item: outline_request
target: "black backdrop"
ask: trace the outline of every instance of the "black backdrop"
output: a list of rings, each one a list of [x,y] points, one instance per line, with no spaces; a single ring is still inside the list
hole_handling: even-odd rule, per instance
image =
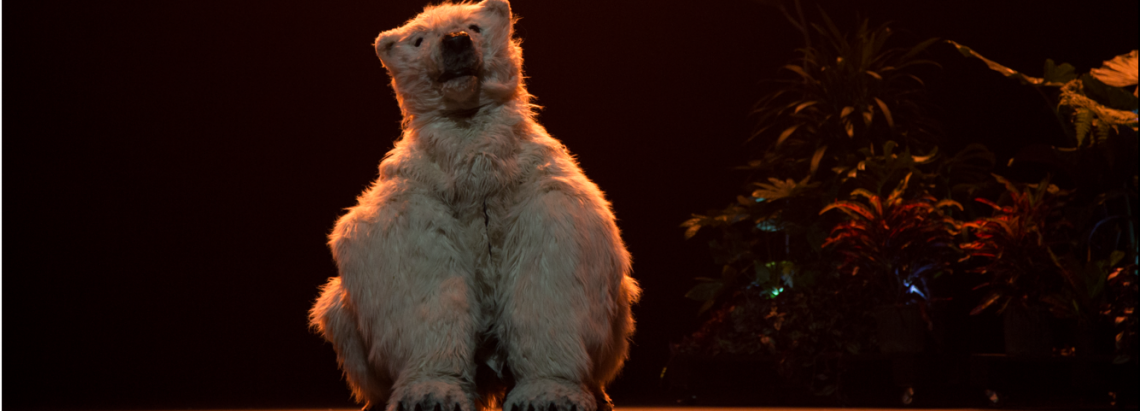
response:
[[[336,217],[376,175],[376,164],[398,134],[399,111],[369,42],[379,32],[399,25],[422,9],[423,1],[345,2],[102,1],[7,4],[4,67],[3,406],[13,408],[348,406],[348,393],[336,369],[332,348],[306,329],[306,313],[320,284],[336,273],[324,241]],[[748,158],[741,143],[753,127],[747,111],[800,42],[800,35],[774,10],[746,0],[695,2],[608,1],[540,2],[518,0],[514,6],[524,47],[529,88],[543,107],[539,119],[578,156],[584,170],[611,198],[646,296],[636,310],[640,326],[628,367],[611,391],[620,404],[652,398],[670,343],[696,328],[696,303],[681,298],[694,276],[716,273],[703,243],[683,240],[679,224],[692,213],[721,207],[735,196],[744,177],[731,169]],[[1082,71],[1137,47],[1137,1],[1099,1],[1100,9],[1074,2],[930,2],[861,0],[824,5],[839,24],[851,28],[857,10],[879,22],[893,20],[902,40],[913,42],[932,36],[954,39],[1017,69],[1038,74],[1044,58],[1070,62]],[[986,141],[1005,157],[1020,142],[1058,138],[1036,96],[942,46],[931,51],[946,67],[932,74],[931,90],[954,145]]]

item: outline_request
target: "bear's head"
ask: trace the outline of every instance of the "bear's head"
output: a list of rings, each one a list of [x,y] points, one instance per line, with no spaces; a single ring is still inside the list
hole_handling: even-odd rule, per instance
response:
[[[520,42],[512,37],[514,18],[507,0],[485,0],[480,3],[469,2],[431,6],[401,27],[383,32],[377,38],[374,44],[376,52],[392,79],[392,84],[406,121],[421,115],[471,112],[490,104],[503,104],[513,100],[528,99],[522,81]]]

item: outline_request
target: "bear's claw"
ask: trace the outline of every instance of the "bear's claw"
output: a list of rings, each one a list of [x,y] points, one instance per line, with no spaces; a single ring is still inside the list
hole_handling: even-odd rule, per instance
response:
[[[398,402],[396,410],[399,411],[465,411],[460,403],[452,401],[436,401],[431,398],[424,398],[422,401],[414,402],[412,406],[407,406],[405,401]]]
[[[461,387],[458,383],[447,381],[434,380],[415,383],[397,390],[391,398],[387,408],[388,411],[474,411],[472,399]]]
[[[541,405],[537,408],[531,403],[526,409],[526,411],[561,411],[557,405],[552,402],[545,410]],[[568,411],[578,411],[577,405],[571,404]],[[520,411],[520,405],[514,404],[511,411]]]
[[[462,411],[461,404],[452,402],[452,407],[444,406],[442,402],[435,401],[429,398],[425,398],[424,400],[415,403],[414,407],[409,408],[405,406],[405,402],[402,401],[397,404],[397,411]]]
[[[508,394],[503,409],[513,411],[598,411],[609,410],[608,401],[600,401],[583,386],[567,382],[546,380],[542,381],[533,381],[515,386]]]

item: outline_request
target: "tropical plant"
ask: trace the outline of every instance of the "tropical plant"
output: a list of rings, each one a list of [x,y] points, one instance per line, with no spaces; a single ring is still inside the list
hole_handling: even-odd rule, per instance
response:
[[[1010,165],[1032,163],[1043,165],[1053,173],[1067,175],[1074,185],[1073,205],[1080,209],[1101,209],[1087,214],[1114,214],[1128,222],[1126,242],[1131,254],[1137,255],[1135,204],[1140,177],[1136,134],[1138,130],[1137,69],[1137,50],[1104,62],[1103,66],[1082,74],[1077,73],[1074,67],[1066,63],[1060,65],[1046,59],[1042,78],[1029,76],[986,58],[967,46],[948,41],[965,56],[981,60],[991,69],[1035,89],[1052,108],[1060,128],[1069,136],[1069,142],[1059,148],[1035,144],[1024,147],[1010,160]],[[1103,217],[1093,217],[1073,224],[1094,227]],[[1110,212],[1109,208],[1117,207],[1110,203],[1119,203],[1119,212]],[[1123,244],[1114,244],[1110,249],[1114,250]],[[1132,264],[1140,263],[1134,256]],[[1133,87],[1133,93],[1126,92]]]
[[[1136,357],[1138,346],[1138,320],[1136,308],[1140,300],[1140,284],[1138,280],[1140,272],[1136,264],[1125,264],[1112,270],[1106,277],[1108,293],[1107,302],[1103,305],[1100,313],[1110,319],[1116,328],[1115,345],[1117,358],[1113,361],[1118,364],[1127,362],[1131,359]]]
[[[745,286],[761,287],[768,292],[776,292],[786,286],[791,287],[795,282],[810,283],[815,264],[798,264],[791,260],[805,261],[803,253],[793,256],[790,233],[782,232],[798,228],[788,224],[787,217],[803,210],[819,209],[815,197],[820,183],[811,181],[809,177],[799,181],[771,179],[767,181],[751,183],[756,188],[748,197],[738,196],[737,201],[722,210],[703,215],[695,215],[681,226],[687,228],[685,238],[691,238],[702,228],[716,228],[722,236],[709,242],[714,261],[721,269],[721,278],[698,277],[699,284],[687,293],[686,297],[703,302],[700,312],[707,311],[721,296]],[[818,250],[809,250],[815,261],[820,261]]]
[[[945,207],[956,207],[961,211],[961,205],[952,200],[938,200],[924,193],[911,199],[905,197],[912,174],[908,173],[886,198],[862,188],[854,190],[851,194],[852,200],[835,202],[821,210],[820,215],[832,210],[844,211],[848,218],[833,228],[823,247],[830,247],[841,255],[840,272],[861,279],[865,290],[862,295],[885,304],[900,305],[924,302],[933,295],[927,285],[932,278],[943,273],[951,272],[950,263],[956,260],[954,238],[958,231],[959,223],[941,210]]]
[[[911,145],[931,154],[936,152],[933,121],[922,112],[919,95],[923,85],[914,69],[934,63],[917,57],[937,39],[930,39],[910,48],[888,48],[892,33],[886,24],[872,28],[865,19],[853,33],[844,33],[820,10],[823,24],[808,24],[802,19],[792,22],[805,33],[805,46],[799,50],[801,56],[784,68],[794,77],[774,82],[777,87],[757,103],[758,129],[749,140],[755,140],[764,151],[742,168],[751,172],[749,191],[723,209],[695,215],[684,223],[686,239],[694,236],[703,228],[717,229],[720,237],[709,242],[714,259],[721,268],[720,278],[702,277],[687,297],[703,302],[702,313],[719,299],[745,286],[757,285],[769,292],[795,284],[811,283],[813,277],[828,270],[820,245],[839,218],[819,215],[820,210],[835,199],[849,176],[873,180],[874,175],[861,175],[860,161],[888,142],[892,148],[899,146],[907,153],[905,161],[927,162],[931,156],[910,158]],[[766,275],[766,267],[781,263],[782,275]]]
[[[984,57],[969,47],[947,40],[965,56],[982,60],[990,69],[1037,89],[1046,100],[1053,101],[1044,90],[1048,88],[1059,89],[1059,98],[1054,111],[1060,123],[1070,136],[1074,147],[1091,147],[1106,140],[1121,127],[1130,128],[1133,132],[1137,131],[1138,121],[1136,112],[1137,106],[1136,92],[1129,95],[1124,87],[1136,86],[1137,82],[1136,68],[1137,50],[1106,61],[1104,67],[1092,69],[1089,73],[1077,75],[1072,65],[1065,63],[1058,65],[1050,58],[1045,61],[1043,78],[1029,76]],[[1071,119],[1072,126],[1067,126],[1066,118]]]
[[[983,262],[971,271],[987,275],[988,281],[978,286],[987,290],[987,294],[970,313],[975,316],[992,306],[997,306],[1000,313],[1012,302],[1045,306],[1056,315],[1063,316],[1071,314],[1071,305],[1065,297],[1065,277],[1055,262],[1050,245],[1057,243],[1056,236],[1067,223],[1060,217],[1060,210],[1068,193],[1049,183],[1048,177],[1035,185],[1018,185],[998,175],[993,176],[1006,187],[1006,205],[1000,205],[984,198],[975,200],[993,208],[993,216],[962,224],[962,229],[972,235],[975,240],[959,245],[969,258],[978,259]]]
[[[708,318],[697,331],[685,337],[676,347],[678,352],[708,356],[724,354],[769,356],[776,361],[776,369],[787,386],[806,389],[811,394],[822,396],[840,395],[844,376],[838,359],[845,355],[871,353],[876,351],[875,323],[871,314],[877,303],[873,299],[865,298],[858,283],[833,272],[821,275],[813,286],[792,288],[774,294],[756,286],[746,287],[726,297],[724,304],[711,311]]]
[[[1108,286],[1110,277],[1119,270],[1126,255],[1123,251],[1116,251],[1106,258],[1102,259],[1094,259],[1090,252],[1084,259],[1077,258],[1076,253],[1066,253],[1059,255],[1050,249],[1051,257],[1065,278],[1069,297],[1071,301],[1068,313],[1084,322],[1097,322],[1106,310],[1111,310]]]
[[[765,150],[762,157],[749,163],[749,167],[780,178],[813,174],[821,158],[826,167],[847,166],[842,153],[853,152],[860,147],[879,146],[891,139],[912,150],[928,151],[935,145],[934,123],[924,113],[918,97],[924,82],[913,72],[917,66],[937,64],[917,57],[938,39],[930,39],[908,48],[887,48],[892,32],[886,24],[871,28],[865,19],[852,34],[843,34],[821,9],[822,24],[810,24],[818,38],[817,46],[807,45],[799,50],[803,59],[797,64],[788,64],[783,68],[795,74],[797,78],[777,81],[783,87],[759,100],[754,112],[758,115],[758,128],[752,138],[761,140]]]

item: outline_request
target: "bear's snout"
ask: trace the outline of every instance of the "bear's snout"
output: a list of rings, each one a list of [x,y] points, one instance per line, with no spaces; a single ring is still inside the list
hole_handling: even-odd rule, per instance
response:
[[[451,33],[443,37],[443,43],[445,51],[460,52],[473,48],[473,44],[469,35],[469,34],[464,31]]]
[[[455,78],[464,76],[475,75],[478,65],[478,60],[473,41],[467,32],[463,31],[459,31],[448,34],[441,41],[441,50],[443,62],[443,72],[437,80],[442,83]]]

